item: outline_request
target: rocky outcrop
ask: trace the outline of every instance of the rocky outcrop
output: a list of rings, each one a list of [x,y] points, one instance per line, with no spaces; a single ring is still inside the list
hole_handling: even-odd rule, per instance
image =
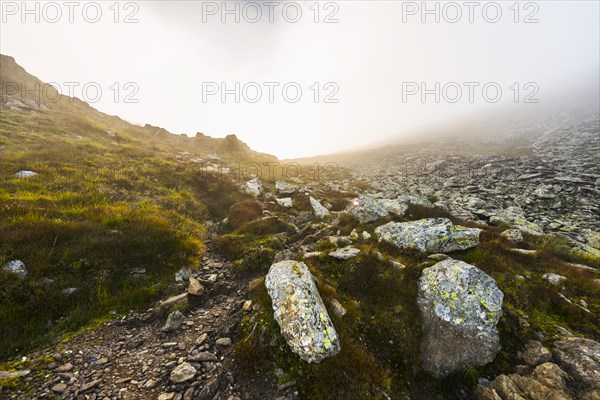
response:
[[[340,344],[339,339],[309,270],[303,262],[287,260],[273,264],[270,269],[265,282],[267,290],[272,300],[275,319],[279,325],[283,336],[294,353],[298,354],[305,362],[318,363],[329,357],[336,355],[340,350]]]
[[[555,346],[554,353],[557,363],[577,381],[581,390],[587,392],[600,391],[600,343],[589,339],[576,337],[568,337],[554,344]]]
[[[519,373],[498,375],[492,382],[479,384],[475,391],[476,399],[481,400],[573,400],[571,399],[596,400],[600,391],[600,344],[592,340],[578,337],[568,337],[555,343],[554,355],[538,341],[532,341],[527,344],[522,359],[529,365],[518,367]],[[553,358],[555,363],[551,362]]]
[[[392,244],[400,249],[418,251],[424,253],[444,253],[472,248],[479,244],[479,235],[481,230],[477,228],[467,228],[453,225],[449,219],[443,218],[431,218],[417,221],[400,223],[396,222],[391,222],[376,228],[375,233],[379,237],[379,241],[384,241]]]
[[[497,324],[502,314],[503,295],[492,278],[476,267],[458,260],[448,259],[423,270],[419,283],[418,305],[423,319],[422,324],[424,337],[422,342],[421,357],[424,369],[437,378],[440,378],[469,366],[480,366],[491,362],[500,350],[500,345]]]

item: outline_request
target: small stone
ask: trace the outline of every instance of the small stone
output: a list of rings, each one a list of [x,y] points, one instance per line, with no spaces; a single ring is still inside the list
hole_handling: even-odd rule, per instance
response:
[[[475,393],[477,400],[502,400],[502,398],[497,394],[495,390],[489,387],[481,385],[478,385],[475,391]]]
[[[276,181],[275,184],[275,188],[279,194],[291,194],[297,191],[298,187],[294,185],[284,181]]]
[[[215,354],[208,352],[201,352],[199,353],[188,357],[189,361],[196,362],[214,362],[218,361],[218,359]]]
[[[72,370],[73,369],[73,365],[71,363],[67,363],[63,365],[57,368],[56,368],[55,372],[60,373],[68,372]]]
[[[62,290],[61,289],[61,293],[68,296],[73,294],[78,291],[78,289],[74,287],[68,287],[70,288],[66,288]]]
[[[9,379],[17,377],[22,377],[27,375],[32,371],[28,370],[24,370],[22,371],[16,371],[12,372],[4,371],[0,371],[0,381],[2,380]]]
[[[558,285],[559,284],[563,281],[567,279],[566,277],[553,273],[547,273],[543,275],[543,279],[547,280],[549,282],[554,285]]]
[[[244,187],[244,190],[249,194],[255,197],[259,197],[263,190],[263,189],[261,181],[257,178],[254,178],[246,183]]]
[[[252,306],[252,300],[246,300],[243,305],[243,310],[247,312],[251,310]]]
[[[568,337],[560,341],[555,343],[554,356],[557,363],[576,382],[578,386],[588,390],[600,390],[600,343],[590,339],[582,338],[581,337]]]
[[[342,260],[346,260],[352,258],[356,256],[360,253],[360,250],[352,247],[350,246],[346,246],[348,247],[341,248],[329,253],[329,256],[338,259]]]
[[[94,380],[81,386],[81,387],[79,391],[82,393],[86,392],[92,389],[98,385],[101,381],[100,379],[95,379],[97,380]]]
[[[183,314],[180,311],[176,310],[178,311],[171,312],[169,315],[165,324],[161,329],[162,332],[171,332],[176,330],[180,328],[183,322],[184,318]]]
[[[150,389],[154,388],[157,384],[157,382],[152,379],[148,379],[143,386],[144,389]]]
[[[203,344],[206,340],[208,338],[208,334],[206,333],[204,333],[198,337],[195,341],[195,345],[199,346]]]
[[[33,171],[26,170],[22,170],[16,173],[15,172],[15,176],[19,178],[29,178],[37,175],[37,173]]]
[[[215,341],[216,345],[221,346],[230,346],[232,342],[230,338],[224,337],[225,338],[220,338]]]
[[[19,260],[13,260],[6,263],[3,268],[6,271],[13,274],[23,277],[27,276],[28,272],[25,265],[23,261]]]
[[[175,275],[175,282],[180,283],[182,283],[189,279],[192,273],[192,269],[189,267],[183,267],[177,271]]]
[[[57,384],[52,387],[52,391],[58,393],[62,393],[66,391],[67,389],[67,385],[64,383],[61,383]]]
[[[102,366],[108,363],[109,361],[109,359],[105,357],[98,359],[93,365]]]
[[[171,392],[169,393],[163,393],[159,395],[158,400],[172,400],[175,398],[175,394],[177,393]]]
[[[186,362],[179,365],[172,370],[170,377],[171,382],[176,383],[180,383],[188,381],[194,378],[197,372],[195,368],[191,366],[188,362]]]
[[[163,301],[158,303],[157,307],[157,311],[170,310],[177,306],[178,307],[187,305],[188,301],[188,295],[187,291],[177,296],[173,296]]]
[[[189,283],[188,288],[187,290],[189,294],[195,296],[199,296],[203,295],[205,290],[203,285],[197,279],[193,277],[189,277]]]
[[[333,310],[333,313],[339,318],[343,318],[346,314],[346,310],[338,300],[334,298],[332,298],[330,302],[330,304]]]

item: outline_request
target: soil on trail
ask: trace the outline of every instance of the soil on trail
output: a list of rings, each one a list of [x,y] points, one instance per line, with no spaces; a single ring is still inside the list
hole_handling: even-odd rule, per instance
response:
[[[55,345],[31,355],[31,361],[22,364],[31,371],[26,377],[15,382],[15,387],[4,387],[0,392],[2,399],[157,399],[166,400],[187,399],[292,399],[298,396],[294,387],[278,387],[275,375],[239,374],[233,349],[240,336],[239,325],[243,315],[252,310],[244,310],[244,304],[248,298],[248,286],[253,277],[237,275],[225,261],[213,252],[208,240],[208,250],[202,261],[200,270],[193,273],[205,287],[204,295],[197,297],[189,295],[189,308],[183,312],[184,320],[180,328],[172,332],[161,332],[166,316],[152,309],[142,313],[132,313],[77,336],[65,343]],[[187,362],[197,371],[193,377],[182,383],[173,382],[172,371]]]

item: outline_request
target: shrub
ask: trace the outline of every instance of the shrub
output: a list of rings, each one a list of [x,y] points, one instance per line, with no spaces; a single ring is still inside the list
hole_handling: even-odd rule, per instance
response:
[[[247,199],[233,205],[229,209],[229,223],[234,229],[238,229],[243,225],[261,216],[262,216],[263,210],[262,206],[257,200]]]

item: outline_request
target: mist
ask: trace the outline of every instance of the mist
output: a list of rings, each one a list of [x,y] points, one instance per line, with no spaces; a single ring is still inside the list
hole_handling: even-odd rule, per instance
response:
[[[229,14],[219,2],[148,2],[135,2],[136,8],[120,8],[118,24],[108,4],[102,5],[103,17],[96,23],[89,23],[76,12],[72,24],[65,16],[53,24],[41,15],[39,22],[19,10],[14,14],[3,1],[2,50],[45,82],[79,82],[74,95],[86,99],[80,88],[88,82],[95,82],[104,90],[91,106],[139,124],[147,123],[192,136],[199,132],[219,138],[234,133],[254,149],[284,158],[302,157],[359,148],[415,135],[425,127],[483,113],[503,112],[510,103],[516,112],[528,112],[554,103],[576,87],[598,88],[589,81],[599,74],[599,3],[590,1],[519,3],[519,8],[500,2],[499,11],[485,2],[472,9],[461,3],[433,3],[428,14],[418,2],[321,2],[316,4],[285,2],[271,8],[252,2],[230,4]],[[117,101],[111,88],[117,82],[121,93]],[[122,101],[128,95],[137,102]],[[137,22],[123,23],[126,17]]]

